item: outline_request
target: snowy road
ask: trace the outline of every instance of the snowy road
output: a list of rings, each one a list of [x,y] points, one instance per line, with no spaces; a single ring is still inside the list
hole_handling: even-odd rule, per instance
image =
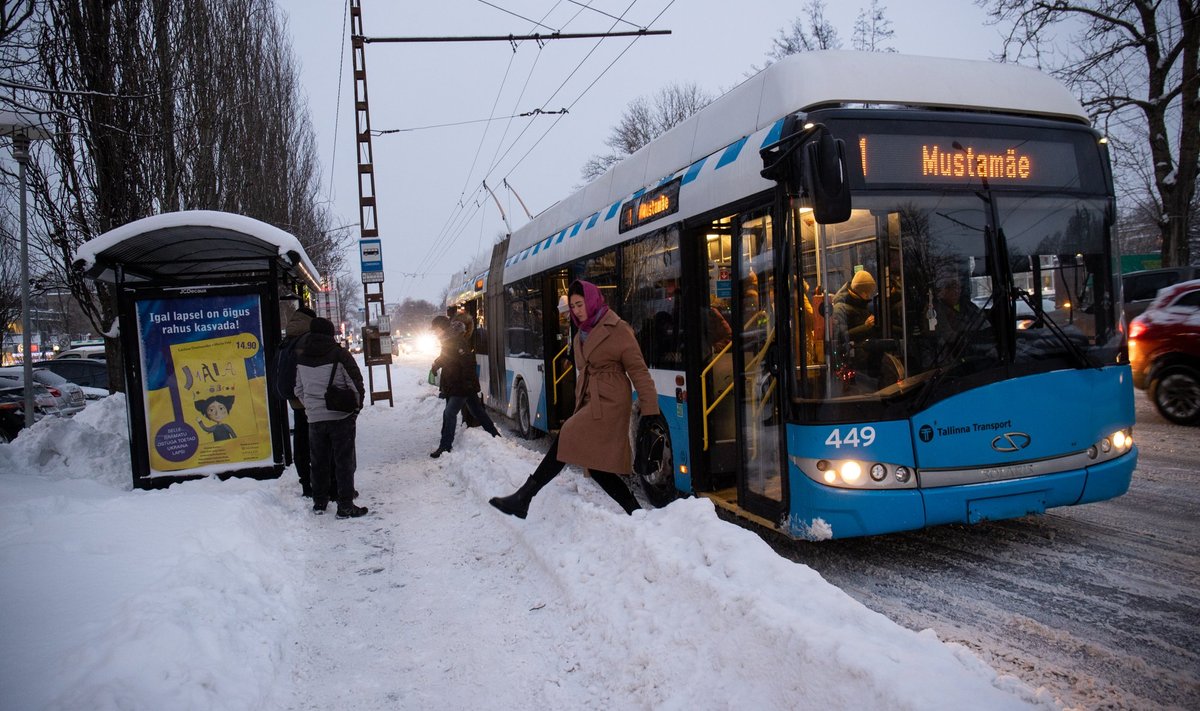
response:
[[[1200,555],[1194,546],[1200,532],[1200,440],[1195,429],[1173,425],[1160,418],[1140,392],[1137,396],[1140,463],[1129,493],[1113,501],[1054,511],[1046,515],[971,527],[951,526],[901,535],[817,543],[790,541],[751,526],[785,558],[804,563],[868,607],[913,630],[933,629],[942,640],[964,644],[1001,673],[1010,674],[1035,688],[1044,688],[1069,708],[1156,709],[1200,709]],[[511,481],[518,482],[525,472],[512,472]],[[537,450],[542,441],[520,443]],[[534,571],[513,571],[514,579]]]
[[[781,555],[806,564],[865,605],[912,629],[933,628],[941,639],[965,644],[999,671],[1011,674],[1036,687],[1045,687],[1072,709],[1200,709],[1200,553],[1200,432],[1165,422],[1138,392],[1136,433],[1141,457],[1129,493],[1115,500],[1055,511],[1046,515],[971,527],[951,526],[920,532],[855,540],[814,543],[771,540]]]

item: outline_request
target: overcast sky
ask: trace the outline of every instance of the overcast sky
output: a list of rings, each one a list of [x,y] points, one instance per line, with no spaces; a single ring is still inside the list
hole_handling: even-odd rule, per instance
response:
[[[398,132],[373,138],[378,220],[386,278],[383,295],[391,303],[411,297],[438,301],[452,278],[507,231],[498,209],[480,187],[483,179],[496,193],[514,231],[528,221],[523,209],[502,183],[506,179],[534,215],[581,187],[580,168],[590,156],[607,151],[603,142],[629,102],[671,83],[693,82],[714,95],[727,91],[763,65],[772,40],[801,10],[802,3],[773,0],[635,0],[607,0],[593,0],[591,11],[570,0],[454,0],[420,3],[362,0],[364,34],[369,37],[424,37],[625,31],[644,26],[671,31],[667,36],[552,41],[539,48],[535,42],[522,42],[515,52],[509,42],[368,44],[365,51],[371,128],[376,131],[430,126],[567,108],[569,113]],[[323,191],[342,225],[359,221],[347,1],[279,0],[288,22],[324,165]],[[902,53],[986,60],[1001,48],[1000,34],[970,0],[890,0],[884,3],[895,33],[891,43]],[[827,15],[837,28],[845,49],[850,49],[855,16],[867,2],[828,3]],[[353,252],[350,279],[359,282],[357,251]]]

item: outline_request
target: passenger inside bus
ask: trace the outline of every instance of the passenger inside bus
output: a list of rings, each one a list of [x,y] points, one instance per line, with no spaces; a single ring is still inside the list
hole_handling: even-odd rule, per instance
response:
[[[970,299],[962,294],[961,279],[956,273],[941,278],[937,285],[937,297],[934,306],[936,324],[932,329],[938,336],[938,340],[946,347],[950,347],[959,337],[964,330],[971,328],[973,323],[977,328],[980,320],[980,310]]]
[[[852,377],[851,371],[864,371],[867,364],[867,354],[863,342],[875,335],[875,317],[871,310],[871,301],[877,289],[876,281],[869,271],[862,269],[855,274],[849,283],[845,284],[833,298],[834,364],[844,379]]]

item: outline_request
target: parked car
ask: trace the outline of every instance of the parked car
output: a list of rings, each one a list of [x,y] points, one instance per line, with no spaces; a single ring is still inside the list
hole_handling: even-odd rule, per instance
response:
[[[78,385],[88,388],[104,390],[106,396],[109,386],[109,379],[107,361],[101,358],[61,358],[38,362],[37,367],[53,372]]]
[[[1146,390],[1159,413],[1171,422],[1192,425],[1200,424],[1200,278],[1163,288],[1150,305],[1129,326],[1128,347],[1135,388]]]
[[[105,359],[105,347],[101,345],[90,345],[70,348],[60,352],[53,357],[53,360],[74,359]]]
[[[1122,276],[1123,306],[1126,323],[1131,323],[1135,317],[1145,311],[1161,289],[1188,280],[1200,278],[1200,267],[1182,266],[1130,272]]]
[[[25,426],[24,393],[23,381],[0,376],[0,443],[10,443]],[[57,414],[57,400],[45,387],[38,383],[34,383],[35,422],[48,415]]]
[[[70,416],[82,410],[86,405],[86,396],[82,387],[53,372],[43,369],[40,363],[35,363],[32,370],[32,376],[34,381],[46,387],[52,395],[56,398],[57,412],[60,416]],[[0,367],[0,377],[12,379],[23,383],[24,374],[21,366]]]

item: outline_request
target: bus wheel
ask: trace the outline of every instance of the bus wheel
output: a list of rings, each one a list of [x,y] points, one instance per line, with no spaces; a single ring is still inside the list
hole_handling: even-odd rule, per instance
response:
[[[1187,425],[1200,423],[1200,372],[1183,365],[1173,365],[1164,369],[1161,374],[1157,374],[1152,383],[1149,394],[1156,408],[1165,419],[1177,424]]]
[[[649,502],[656,507],[665,506],[678,496],[675,485],[673,456],[669,431],[664,421],[656,417],[642,424],[637,442],[636,469],[641,486]]]
[[[518,428],[518,433],[522,438],[529,439],[533,439],[536,435],[532,422],[529,403],[529,397],[526,385],[522,382],[517,385],[516,400],[516,410],[514,414]]]

